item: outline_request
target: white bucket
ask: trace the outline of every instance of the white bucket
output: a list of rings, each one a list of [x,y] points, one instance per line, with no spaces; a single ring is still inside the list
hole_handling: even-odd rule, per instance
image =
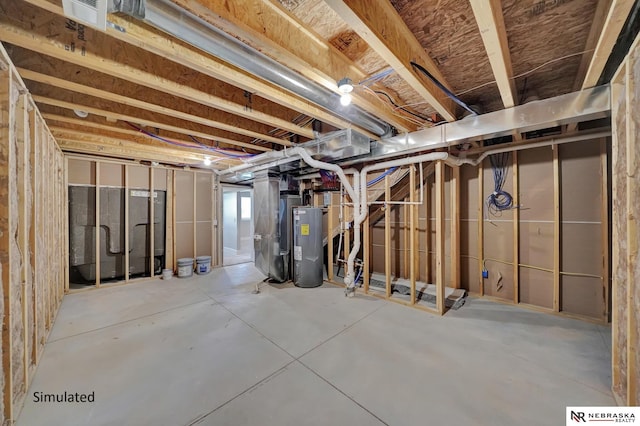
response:
[[[171,269],[163,269],[162,272],[162,279],[165,280],[171,280],[173,275],[173,270]]]
[[[196,257],[196,273],[199,274],[207,274],[210,272],[211,260],[211,256],[200,256]]]
[[[178,268],[178,277],[181,278],[191,277],[193,273],[193,258],[182,258],[177,260]]]

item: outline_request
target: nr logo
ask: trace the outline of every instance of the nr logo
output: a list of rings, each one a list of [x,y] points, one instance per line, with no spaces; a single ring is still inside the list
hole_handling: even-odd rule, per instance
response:
[[[583,412],[579,412],[571,411],[571,420],[577,422],[586,422],[585,417],[585,413]]]

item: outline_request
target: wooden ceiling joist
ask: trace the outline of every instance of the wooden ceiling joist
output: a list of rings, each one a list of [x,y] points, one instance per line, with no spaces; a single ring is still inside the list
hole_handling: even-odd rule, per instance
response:
[[[36,103],[59,107],[70,110],[81,110],[88,113],[114,120],[119,120],[165,130],[190,136],[213,140],[250,149],[261,151],[270,151],[272,149],[252,144],[241,142],[225,138],[216,137],[201,132],[174,126],[163,123],[141,119],[137,117],[130,116],[88,106],[54,99],[42,96],[34,95],[33,98]]]
[[[613,0],[610,5],[606,19],[603,26],[597,43],[583,82],[581,88],[585,89],[593,87],[597,84],[602,72],[615,45],[617,39],[634,5],[635,0]]]
[[[348,76],[356,83],[365,79],[367,74],[335,47],[304,27],[303,23],[284,9],[279,3],[266,0],[235,0],[231,3],[225,0],[176,0],[175,3],[195,14],[215,26],[244,40],[251,40],[252,47],[293,69],[309,79],[325,87],[335,91],[337,81]],[[402,132],[416,130],[416,126],[388,109],[373,103],[356,91],[353,95],[353,102],[392,125]]]
[[[184,120],[227,131],[286,146],[293,145],[289,141],[223,123],[173,109],[167,108],[162,106],[120,95],[72,82],[22,68],[18,68],[19,73],[24,79],[38,82],[59,88],[100,98],[125,105],[153,112],[170,116]]]
[[[150,161],[157,161],[162,163],[183,164],[202,164],[203,156],[186,152],[173,152],[155,148],[152,150],[140,148],[140,144],[123,141],[104,140],[100,142],[87,141],[81,136],[66,135],[63,133],[58,133],[53,135],[61,149],[66,152],[70,152],[104,156],[127,159]],[[214,163],[212,163],[211,168],[224,168],[225,166]]]
[[[226,82],[284,106],[339,128],[353,128],[373,138],[377,136],[340,118],[338,113],[331,113],[312,103],[289,93],[285,90],[260,80],[243,71],[229,65],[208,54],[203,54],[200,50],[160,32],[152,29],[131,19],[115,15],[109,15],[109,20],[123,30],[107,27],[107,34],[113,38],[143,49],[193,69],[204,74]],[[256,115],[241,115],[239,110],[226,110],[288,131],[309,138],[313,138],[313,133],[310,129],[296,128],[290,123],[283,123],[276,120],[261,121]],[[23,0],[26,2],[44,9],[59,16],[65,16],[61,7],[46,0]],[[184,96],[185,98],[198,101],[190,97]]]
[[[447,121],[455,121],[455,104],[430,79],[420,77],[414,72],[410,63],[413,61],[421,65],[444,86],[448,87],[446,80],[437,68],[434,62],[426,53],[415,36],[409,29],[388,0],[326,0],[327,4],[364,40],[418,93]]]
[[[43,113],[42,117],[49,123],[49,127],[57,129],[59,132],[64,131],[81,131],[86,134],[90,134],[139,143],[144,146],[157,147],[164,149],[168,148],[167,144],[159,140],[140,131],[96,123],[87,119],[76,119],[55,114]],[[179,138],[171,137],[171,140],[186,145],[178,149],[185,149],[196,153],[209,155],[213,158],[218,158],[218,164],[227,165],[233,165],[242,163],[242,161],[213,152],[195,146],[193,141]],[[100,130],[99,134],[92,130]]]
[[[222,98],[173,81],[143,70],[149,66],[142,65],[137,68],[112,59],[110,54],[99,55],[93,52],[98,49],[108,49],[112,52],[118,52],[116,39],[110,46],[102,47],[93,44],[87,47],[83,52],[73,51],[63,42],[47,34],[65,34],[64,19],[54,19],[44,11],[35,9],[31,16],[17,17],[23,24],[18,24],[16,20],[10,18],[5,14],[0,15],[0,40],[48,56],[52,56],[76,65],[80,66],[166,93],[179,99],[184,98],[209,107],[218,109],[310,138],[314,137],[312,130],[295,125],[289,121],[234,103]],[[50,21],[46,27],[46,34],[37,31],[31,30],[24,24],[32,21]],[[135,62],[135,58],[127,58],[127,62]]]
[[[474,14],[491,66],[502,100],[504,108],[510,108],[516,105],[517,99],[512,67],[507,37],[502,10],[501,0],[470,0]]]

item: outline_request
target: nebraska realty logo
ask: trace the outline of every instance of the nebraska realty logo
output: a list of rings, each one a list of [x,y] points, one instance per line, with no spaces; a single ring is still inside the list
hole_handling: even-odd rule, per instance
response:
[[[640,407],[566,407],[566,425],[573,425],[585,423],[598,422],[599,424],[603,422],[616,423],[636,423],[636,419],[640,418]]]

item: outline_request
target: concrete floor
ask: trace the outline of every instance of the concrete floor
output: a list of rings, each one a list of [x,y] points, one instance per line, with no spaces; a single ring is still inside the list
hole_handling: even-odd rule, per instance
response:
[[[475,299],[442,317],[363,295],[347,300],[342,289],[330,285],[309,289],[264,284],[259,294],[250,293],[264,277],[249,263],[214,270],[211,274],[186,279],[158,280],[86,292],[66,296],[17,424],[21,426],[54,425],[413,425],[422,424],[563,425],[566,405],[615,405],[610,390],[610,328]],[[34,403],[33,392],[58,393],[66,392],[95,392],[95,403]]]

